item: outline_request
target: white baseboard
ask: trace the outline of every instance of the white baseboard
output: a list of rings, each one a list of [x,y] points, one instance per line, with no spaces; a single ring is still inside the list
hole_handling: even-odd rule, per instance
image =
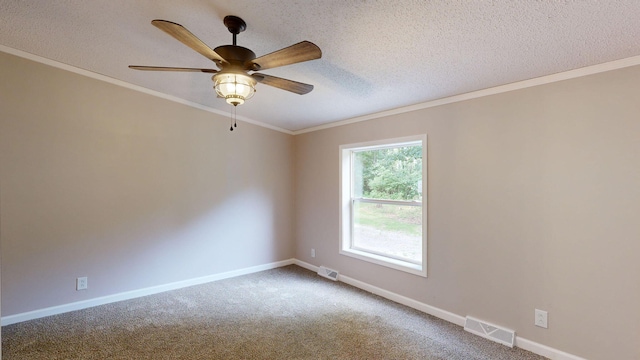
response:
[[[547,346],[521,337],[516,336],[515,346],[520,348],[534,353],[543,356],[552,360],[587,360],[587,359],[553,348]]]
[[[428,314],[432,315],[460,326],[464,326],[465,319],[464,317],[447,311],[412,299],[363,282],[341,274],[338,280],[348,284],[388,299],[406,306],[410,307]]]
[[[192,279],[136,290],[48,308],[2,317],[1,324],[3,326],[44,317],[106,304],[140,297],[229,278],[277,268],[294,264],[314,272],[318,272],[318,266],[313,265],[297,259],[290,259],[281,261]],[[372,285],[341,274],[337,280],[372,293],[450,322],[459,326],[464,326],[464,317]],[[582,358],[521,337],[516,336],[515,346],[553,360],[587,360]]]
[[[353,286],[380,296],[393,301],[445,320],[460,326],[464,326],[465,317],[447,311],[409,298],[352,278],[344,275],[340,273],[338,280]],[[518,336],[516,334],[515,346],[553,360],[586,360],[586,359],[562,351]],[[319,267],[294,258],[294,264],[314,272],[318,271]]]
[[[294,264],[298,266],[302,267],[313,272],[317,273],[319,266],[316,266],[306,262],[296,259],[294,259]]]
[[[0,322],[2,326],[68,312],[140,297],[178,289],[210,282],[234,277],[253,273],[285,266],[296,263],[294,259],[289,259],[281,261],[217,274],[166,284],[96,298],[52,307],[2,317]]]

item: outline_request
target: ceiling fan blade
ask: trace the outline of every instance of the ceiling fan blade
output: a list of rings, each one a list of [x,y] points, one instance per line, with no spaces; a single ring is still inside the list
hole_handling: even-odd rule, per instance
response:
[[[155,26],[204,56],[213,61],[226,63],[228,62],[188,30],[179,24],[170,21],[155,19],[151,23]]]
[[[254,73],[250,76],[258,82],[298,94],[303,95],[308,93],[312,91],[314,87],[313,85],[297,82],[295,81],[277,77],[259,73]]]
[[[129,68],[137,70],[150,71],[169,71],[192,72],[215,73],[219,71],[212,69],[191,68],[173,67],[146,66],[130,65]]]
[[[314,44],[308,41],[304,41],[257,58],[249,62],[247,68],[253,70],[263,70],[302,62],[321,58],[322,54],[320,48]]]

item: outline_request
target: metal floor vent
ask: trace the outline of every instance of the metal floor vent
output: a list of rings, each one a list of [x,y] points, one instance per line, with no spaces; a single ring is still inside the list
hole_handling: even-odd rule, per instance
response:
[[[327,268],[324,266],[320,266],[317,274],[324,277],[334,281],[337,281],[339,275],[338,271]]]
[[[474,318],[466,316],[464,328],[467,331],[510,347],[514,347],[515,337],[515,331],[508,329],[499,327]]]

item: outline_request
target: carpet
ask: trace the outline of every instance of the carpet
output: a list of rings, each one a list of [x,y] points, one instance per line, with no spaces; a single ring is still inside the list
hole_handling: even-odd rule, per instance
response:
[[[529,360],[545,358],[517,348],[512,349],[465,332],[461,327],[342,283],[330,281],[298,266],[293,265],[167,292],[10,325],[2,328],[2,355],[5,360],[20,359],[239,359],[376,359]]]

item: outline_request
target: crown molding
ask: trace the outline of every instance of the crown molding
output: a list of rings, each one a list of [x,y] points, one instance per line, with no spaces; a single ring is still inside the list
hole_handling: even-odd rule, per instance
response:
[[[101,81],[136,91],[168,100],[212,113],[228,117],[230,113],[210,107],[174,96],[166,94],[140,86],[136,85],[104,75],[83,69],[70,65],[6,46],[0,44],[0,51],[36,62],[50,66],[84,76]],[[293,135],[292,131],[258,121],[242,116],[237,116],[237,119],[255,125],[291,135]]]
[[[414,111],[503,93],[591,75],[633,66],[640,65],[640,56],[626,58],[567,71],[493,87],[407,106],[338,121],[304,129],[293,131],[268,124],[239,115],[236,119],[258,126],[291,135],[297,135],[346,125],[376,119]],[[226,112],[197,103],[166,94],[93,72],[6,46],[0,44],[0,51],[40,63],[113,84],[209,112],[224,116],[229,116]]]
[[[464,101],[493,95],[537,86],[577,78],[623,68],[640,65],[640,56],[636,56],[627,58],[571,70],[507,84],[466,93],[438,99],[417,104],[393,109],[334,122],[292,132],[297,135],[321,130],[375,119],[433,107]]]

